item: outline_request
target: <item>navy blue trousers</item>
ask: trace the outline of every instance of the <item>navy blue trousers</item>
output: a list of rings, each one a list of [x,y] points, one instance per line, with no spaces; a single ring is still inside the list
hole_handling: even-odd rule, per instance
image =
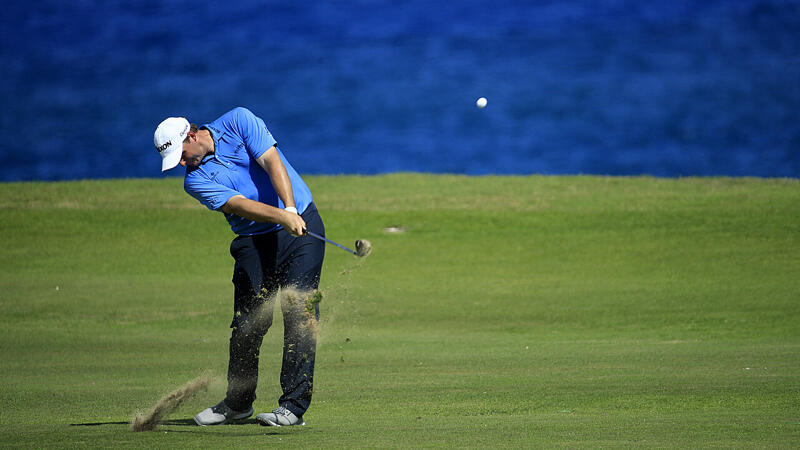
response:
[[[225,401],[230,408],[239,411],[249,410],[256,398],[259,355],[263,338],[272,323],[276,292],[281,288],[291,287],[301,291],[310,291],[318,288],[325,250],[325,243],[310,236],[294,237],[283,230],[260,235],[236,237],[231,244],[230,251],[235,260],[233,279],[234,289],[234,316],[231,324],[230,355],[228,373],[228,389]],[[316,336],[307,321],[319,319],[319,305],[315,304],[315,313],[313,317],[305,311],[306,305],[302,299],[298,303],[284,302],[281,306],[284,321],[283,355],[280,382],[283,394],[278,402],[300,418],[311,403],[316,345]],[[324,225],[313,203],[302,214],[307,229],[324,236]]]

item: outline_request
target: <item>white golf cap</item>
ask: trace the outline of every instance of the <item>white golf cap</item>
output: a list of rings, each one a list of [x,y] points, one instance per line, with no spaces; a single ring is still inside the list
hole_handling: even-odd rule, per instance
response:
[[[162,172],[170,169],[174,167],[180,162],[182,154],[183,146],[182,145],[190,129],[190,125],[186,118],[180,117],[170,117],[161,122],[158,126],[154,134],[154,143],[156,148],[162,157]]]

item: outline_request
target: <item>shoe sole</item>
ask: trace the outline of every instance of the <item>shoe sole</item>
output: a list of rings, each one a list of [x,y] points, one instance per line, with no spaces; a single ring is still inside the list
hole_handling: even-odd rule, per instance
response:
[[[255,411],[251,409],[247,414],[244,414],[227,418],[221,422],[217,423],[209,424],[203,424],[198,421],[197,416],[193,417],[195,422],[198,426],[213,426],[224,425],[232,421],[244,420],[252,416]]]
[[[258,423],[263,426],[273,426],[277,427],[288,426],[305,426],[306,424],[303,420],[303,422],[291,425],[283,425],[273,422],[269,420],[264,420],[257,418]]]
[[[227,419],[222,422],[219,423],[207,424],[200,423],[197,418],[196,416],[194,419],[195,423],[199,426],[204,426],[202,427],[208,426],[212,426],[223,425],[227,423]]]

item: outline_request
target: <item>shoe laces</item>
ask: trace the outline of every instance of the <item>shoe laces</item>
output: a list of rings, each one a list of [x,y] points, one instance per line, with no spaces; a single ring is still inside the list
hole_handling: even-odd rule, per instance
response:
[[[281,415],[285,417],[287,417],[290,413],[291,415],[291,411],[282,406],[281,406],[272,412],[275,413],[277,415]]]
[[[223,401],[211,408],[214,413],[226,415],[230,413],[232,409],[226,405]]]

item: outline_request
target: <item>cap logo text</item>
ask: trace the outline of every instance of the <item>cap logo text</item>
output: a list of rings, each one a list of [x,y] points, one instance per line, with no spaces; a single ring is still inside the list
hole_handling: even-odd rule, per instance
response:
[[[172,145],[171,139],[170,141],[168,141],[162,145],[158,147],[157,148],[158,152],[162,152]]]

